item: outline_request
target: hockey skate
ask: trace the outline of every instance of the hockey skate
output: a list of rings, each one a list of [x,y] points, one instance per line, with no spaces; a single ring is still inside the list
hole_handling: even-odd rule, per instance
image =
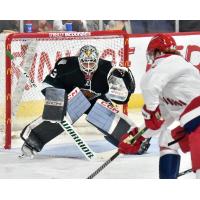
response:
[[[27,157],[33,159],[36,154],[38,153],[32,149],[28,144],[24,143],[22,147],[21,148],[21,152],[22,154],[18,157],[21,158]]]

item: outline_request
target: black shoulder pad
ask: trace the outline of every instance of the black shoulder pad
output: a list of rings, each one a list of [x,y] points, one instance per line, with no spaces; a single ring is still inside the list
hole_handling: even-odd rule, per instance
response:
[[[98,68],[99,71],[104,73],[108,73],[112,67],[112,63],[109,61],[101,59],[99,59]]]
[[[64,58],[60,58],[56,63],[57,66],[61,65],[65,65],[67,62],[67,58],[66,57]]]

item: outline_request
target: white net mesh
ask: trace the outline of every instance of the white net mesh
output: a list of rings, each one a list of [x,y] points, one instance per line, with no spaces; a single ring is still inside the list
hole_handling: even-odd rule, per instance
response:
[[[31,38],[16,38],[11,41],[11,50],[10,55],[12,71],[12,102],[16,101],[16,93],[19,97],[19,103],[17,102],[12,109],[15,115],[12,121],[12,129],[13,131],[22,129],[26,124],[42,114],[43,106],[43,102],[44,98],[40,92],[39,84],[40,84],[48,73],[52,70],[57,59],[66,56],[74,56],[78,54],[80,48],[84,45],[89,44],[95,46],[98,50],[100,54],[100,57],[106,60],[112,61],[113,66],[119,66],[124,60],[124,37],[119,35],[105,36],[84,36],[69,37],[65,35],[65,37],[55,37],[55,32],[54,34],[49,33],[47,38],[38,38],[39,34],[35,34],[35,37]],[[5,132],[5,71],[6,67],[5,58],[5,35],[0,35],[0,50],[1,54],[0,63],[0,67],[1,81],[0,86],[1,88],[0,99],[1,119],[0,117],[1,132]],[[13,109],[17,108],[16,114]]]

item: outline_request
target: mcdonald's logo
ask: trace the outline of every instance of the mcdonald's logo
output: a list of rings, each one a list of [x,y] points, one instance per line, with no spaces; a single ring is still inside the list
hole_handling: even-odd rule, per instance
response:
[[[9,43],[8,45],[7,43],[6,50],[10,50],[11,48],[11,44]]]
[[[8,67],[6,71],[6,74],[9,75],[9,74],[12,75],[12,71],[11,67]]]
[[[125,61],[124,63],[125,67],[128,67],[129,65],[129,61]]]
[[[127,37],[125,40],[125,45],[129,44],[129,39]]]
[[[11,100],[11,93],[8,93],[6,96],[6,100],[9,101],[7,100]]]
[[[6,120],[6,124],[11,124],[11,118],[9,118]]]

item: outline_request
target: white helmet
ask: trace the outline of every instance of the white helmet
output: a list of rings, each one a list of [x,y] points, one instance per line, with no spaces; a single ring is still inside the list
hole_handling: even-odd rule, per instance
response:
[[[98,51],[97,50],[94,46],[90,45],[86,45],[84,46],[80,49],[80,53],[78,58],[80,67],[80,70],[87,74],[90,74],[96,71],[98,67],[99,55]]]

